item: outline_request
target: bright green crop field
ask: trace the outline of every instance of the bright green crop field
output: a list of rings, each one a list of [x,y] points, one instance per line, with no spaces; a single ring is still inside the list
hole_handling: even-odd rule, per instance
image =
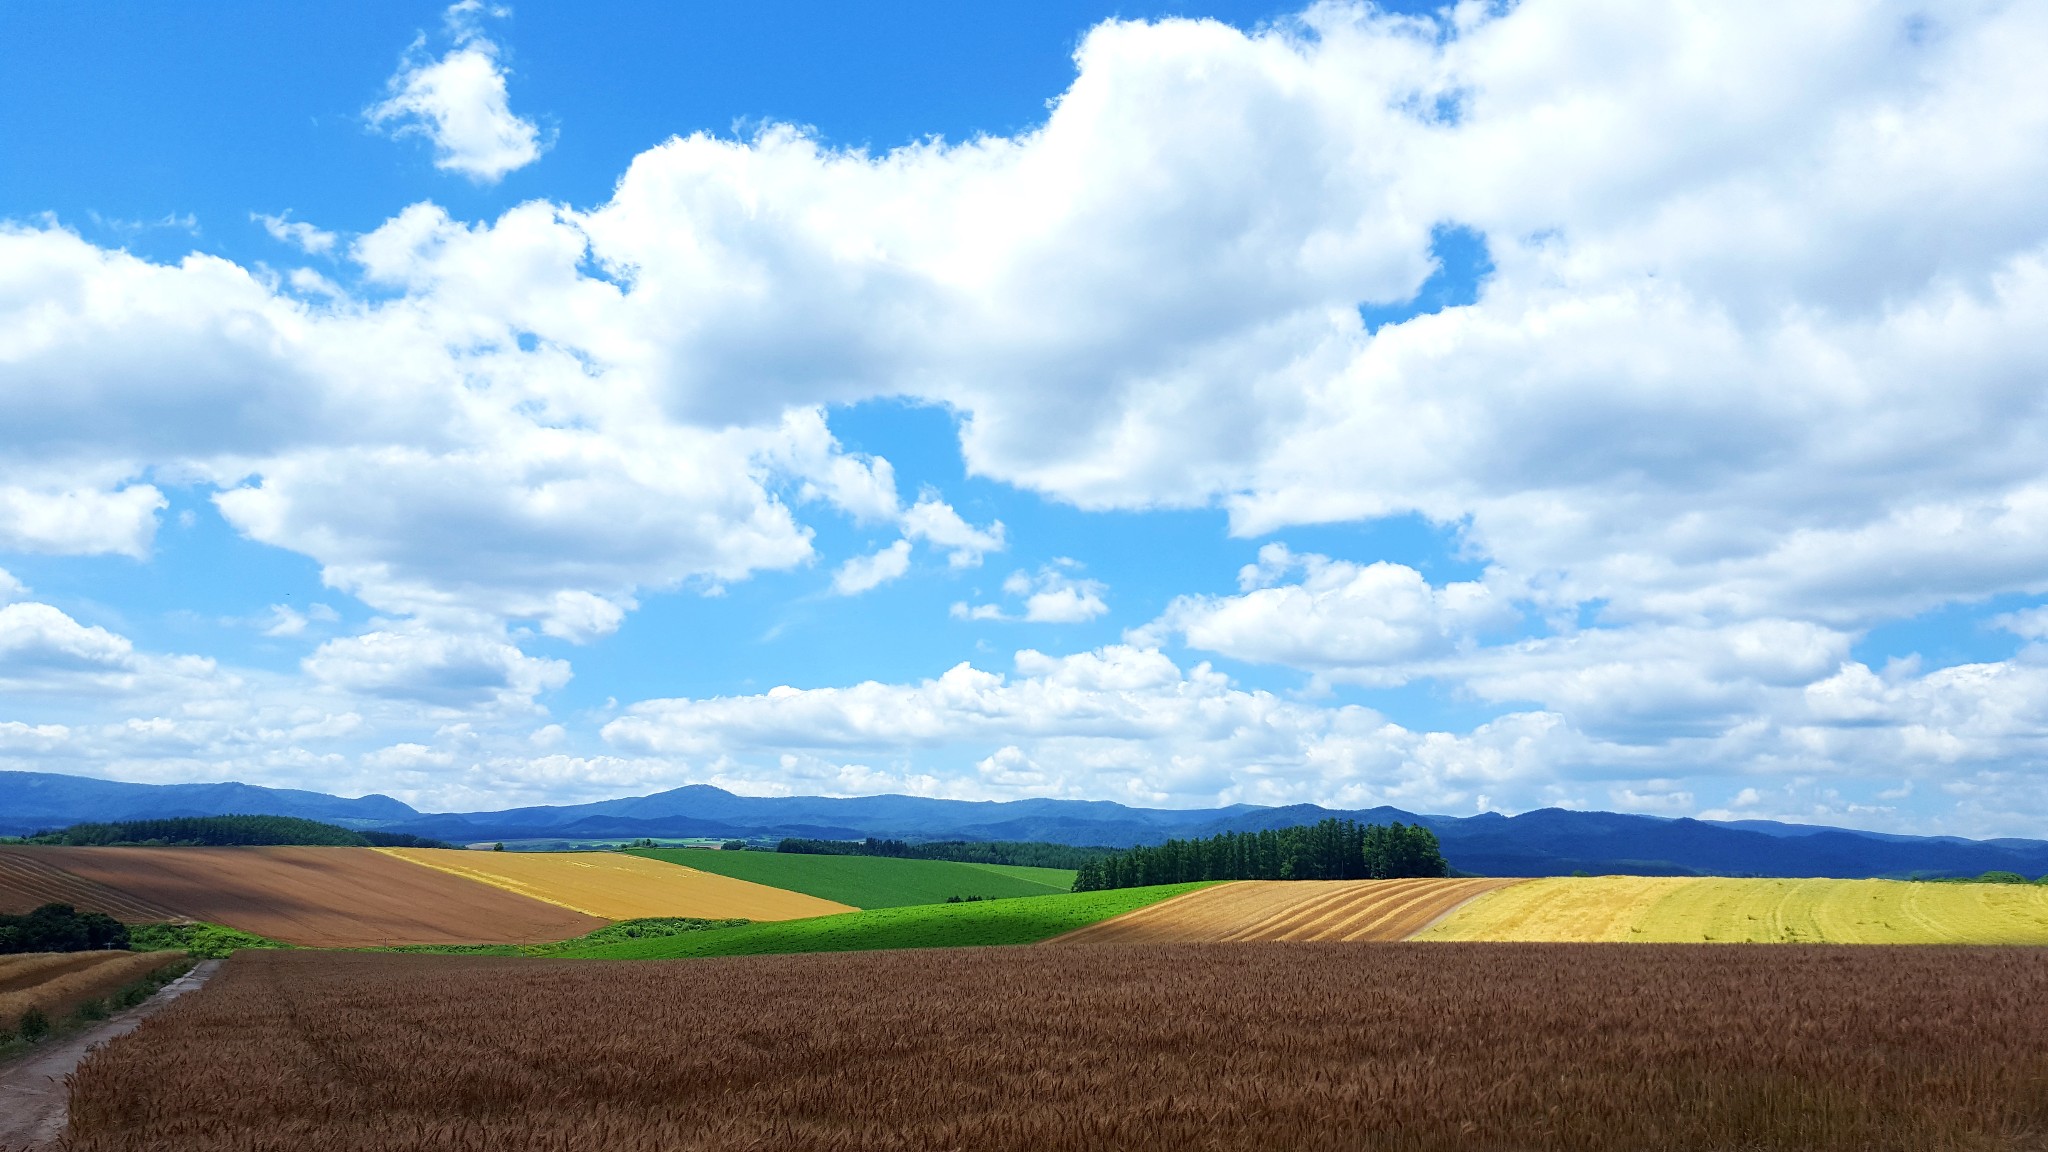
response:
[[[968,903],[894,907],[809,919],[760,923],[555,952],[564,958],[644,959],[839,951],[1029,944],[1202,887],[1203,882],[1076,894],[1072,893]]]
[[[1066,870],[860,856],[844,856],[748,851],[637,849],[630,853],[821,898],[863,909],[872,909],[944,903],[951,897],[981,896],[985,899],[1037,896],[1069,892],[1075,873]]]

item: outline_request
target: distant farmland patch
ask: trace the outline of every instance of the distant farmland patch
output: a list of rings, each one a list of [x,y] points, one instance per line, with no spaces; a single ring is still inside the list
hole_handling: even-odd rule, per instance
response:
[[[770,921],[830,915],[853,910],[847,905],[714,873],[616,852],[520,853],[480,851],[392,848],[379,851],[405,860],[595,916],[613,920],[682,917]]]
[[[1581,941],[1896,944],[2048,944],[2048,887],[2027,885],[1923,883],[1879,880],[1594,877],[1534,879],[1478,898],[1417,938],[1427,941]]]
[[[952,897],[978,896],[988,899],[1065,893],[1071,887],[1072,874],[1056,870],[858,855],[821,855],[773,852],[645,849],[632,854],[809,895],[856,908],[869,909],[943,903]]]
[[[577,936],[603,926],[603,920],[364,848],[328,847],[162,848],[131,847],[39,847],[8,850],[156,910],[144,920],[187,919],[219,924],[301,946],[336,947],[429,943],[535,943]]]
[[[898,952],[699,961],[689,965],[322,953],[240,953],[205,991],[88,1059],[73,1079],[68,1152],[276,1152],[408,1149],[699,1149],[705,1152],[972,1149],[981,1152],[1304,1150],[1591,1152],[1763,1149],[1823,1152],[2023,1152],[2048,1131],[2047,949],[1896,949],[1278,944]]]
[[[67,871],[57,865],[55,855],[46,849],[0,846],[0,914],[21,915],[48,903],[65,903],[83,911],[101,912],[127,922],[162,921],[177,919],[180,914],[162,905]]]
[[[1206,888],[1084,927],[1057,939],[1059,943],[1180,943],[1268,941],[1394,941],[1404,939],[1470,899],[1518,881],[1497,879],[1424,879],[1310,881],[1239,881]]]
[[[902,906],[803,920],[749,925],[566,951],[561,955],[600,958],[670,958],[888,949],[913,949],[1030,944],[1199,888],[1195,885],[1172,885],[1081,894],[1071,893],[968,903]]]

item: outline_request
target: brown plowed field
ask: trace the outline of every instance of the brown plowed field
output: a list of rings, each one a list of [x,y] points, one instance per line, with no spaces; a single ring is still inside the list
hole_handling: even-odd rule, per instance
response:
[[[924,1152],[1237,1152],[2041,1152],[2048,1129],[2048,949],[1674,945],[1297,944],[970,948],[666,961],[574,961],[329,952],[239,952],[208,986],[88,1058],[72,1076],[66,1152],[657,1152]]]
[[[186,918],[223,924],[294,944],[333,947],[428,943],[536,943],[579,936],[605,925],[605,920],[389,856],[373,849],[326,847],[162,848],[47,847],[23,849],[52,866]]]
[[[46,903],[67,903],[82,911],[98,911],[126,922],[163,922],[180,918],[173,911],[58,868],[45,848],[0,846],[0,914],[20,915]]]
[[[1407,938],[1465,902],[1516,880],[1487,878],[1336,881],[1239,881],[1206,888],[1082,928],[1048,943],[1186,943],[1258,941],[1393,941]]]

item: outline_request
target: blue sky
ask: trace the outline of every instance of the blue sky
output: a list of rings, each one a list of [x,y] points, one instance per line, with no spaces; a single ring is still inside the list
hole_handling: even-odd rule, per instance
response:
[[[712,783],[750,792],[1077,796],[1165,806],[1302,801],[1458,813],[1556,805],[1977,834],[2038,834],[2048,811],[2048,432],[2039,308],[2048,297],[2048,111],[2024,61],[2048,36],[2025,6],[1985,5],[1928,22],[1905,10],[1648,12],[1588,0],[1532,0],[1504,10],[1262,5],[430,5],[0,10],[0,753],[0,766],[159,781],[234,778],[469,809]]]

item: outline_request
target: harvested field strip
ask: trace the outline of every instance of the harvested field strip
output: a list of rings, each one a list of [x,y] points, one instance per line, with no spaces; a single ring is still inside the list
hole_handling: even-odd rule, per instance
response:
[[[1276,941],[1387,941],[1404,939],[1463,902],[1518,881],[1499,879],[1411,879],[1379,881],[1246,881],[1226,883],[1091,925],[1059,938],[1056,943],[1172,943]]]
[[[73,1079],[68,1152],[297,1152],[691,1148],[702,1152],[972,1149],[982,1152],[1297,1150],[1613,1152],[1743,1149],[1824,1152],[2033,1152],[2048,1128],[2048,1033],[2038,1022],[2048,991],[2048,950],[1393,944],[1364,948],[1334,944],[1197,945],[896,952],[636,964],[322,953],[240,953],[208,988],[86,1060]]]
[[[46,848],[0,846],[0,914],[23,914],[45,903],[66,903],[82,911],[101,912],[127,922],[167,921],[178,918],[175,911],[69,872],[54,864]]]
[[[1477,900],[1419,937],[1426,940],[1507,941],[1626,941],[1653,943],[2048,944],[2048,889],[2029,885],[1939,884],[1876,880],[1597,877],[1536,879]]]
[[[1615,942],[1633,939],[1631,931],[1656,903],[1693,880],[1689,878],[1614,876],[1610,877],[1533,879],[1492,893],[1475,900],[1416,937],[1422,940],[1485,940],[1539,942]]]
[[[48,980],[62,974],[103,963],[109,956],[127,953],[103,951],[82,951],[59,953],[29,953],[0,955],[0,994],[14,992]]]
[[[137,848],[50,847],[35,850],[58,867],[172,910],[179,917],[225,925],[292,944],[319,947],[473,943],[537,943],[579,936],[604,925],[604,920],[359,847]]]
[[[968,947],[1032,944],[1147,904],[1177,896],[1200,885],[1175,885],[973,902],[874,909],[835,916],[733,927],[563,951],[560,955],[616,959],[698,957],[810,952]]]
[[[522,853],[437,849],[380,848],[378,852],[594,916],[612,920],[665,917],[774,921],[830,915],[854,910],[850,906],[799,893],[626,854],[607,852]]]
[[[185,959],[185,954],[174,951],[141,953],[104,951],[73,954],[91,957],[93,962],[82,966],[46,972],[47,978],[27,986],[0,993],[0,1026],[11,1028],[30,1007],[38,1008],[54,1020],[87,1000],[105,996],[141,979],[149,973]]]

